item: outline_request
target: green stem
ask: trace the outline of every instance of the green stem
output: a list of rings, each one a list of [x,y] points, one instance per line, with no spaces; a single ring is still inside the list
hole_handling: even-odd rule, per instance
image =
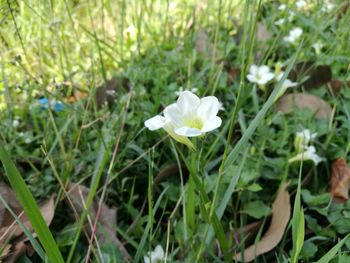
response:
[[[191,151],[191,161],[189,166],[188,169],[190,173],[189,180],[188,178],[187,195],[186,213],[187,217],[187,230],[189,234],[189,237],[192,232],[195,225],[195,208],[196,200],[195,202],[196,197],[195,192],[195,184],[193,178],[197,173],[198,172],[197,167],[196,160],[197,162],[197,152],[195,151]],[[195,148],[197,148],[197,141],[194,142]]]

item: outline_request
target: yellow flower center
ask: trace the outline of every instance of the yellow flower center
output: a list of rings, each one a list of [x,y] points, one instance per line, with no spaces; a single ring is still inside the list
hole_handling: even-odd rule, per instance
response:
[[[191,128],[195,128],[199,130],[201,130],[203,127],[203,122],[199,117],[196,117],[192,118],[184,120],[184,124],[189,127]]]

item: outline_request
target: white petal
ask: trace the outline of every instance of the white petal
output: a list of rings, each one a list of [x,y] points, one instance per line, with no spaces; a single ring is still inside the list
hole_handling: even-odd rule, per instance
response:
[[[148,129],[152,131],[162,128],[166,123],[166,118],[162,116],[158,115],[156,116],[151,118],[145,121],[144,124]]]
[[[250,82],[254,83],[257,83],[258,82],[257,78],[253,75],[249,74],[248,76],[247,74],[247,78]]]
[[[265,84],[274,78],[276,76],[272,73],[265,73],[261,79],[260,82],[263,82],[260,84]]]
[[[162,260],[164,257],[164,251],[161,245],[157,245],[154,251],[153,250],[153,255],[155,258],[156,259]]]
[[[182,124],[183,116],[181,111],[178,107],[176,103],[174,103],[168,106],[164,109],[164,114],[165,118],[169,120],[176,126],[182,126]]]
[[[286,88],[294,87],[298,85],[298,83],[290,81],[289,79],[286,79],[282,85]]]
[[[150,259],[149,256],[144,256],[144,263],[150,263]]]
[[[200,104],[197,110],[197,115],[204,121],[213,117],[217,115],[218,112],[220,107],[220,103],[216,97],[214,96],[208,96],[201,99]]]
[[[178,128],[174,130],[174,131],[177,135],[189,137],[194,137],[199,136],[203,133],[198,129],[196,128],[192,128],[185,126],[184,127]]]
[[[215,129],[216,129],[221,126],[222,122],[221,118],[217,116],[214,116],[212,119],[205,121],[201,131],[203,133],[211,131]]]
[[[270,68],[268,66],[264,65],[263,65],[259,67],[259,73],[262,75],[266,74],[270,72]]]
[[[254,64],[250,66],[249,74],[250,73],[252,75],[256,75],[258,73],[259,67],[256,65]]]
[[[199,105],[200,104],[200,100],[196,95],[189,91],[185,91],[181,93],[177,101],[177,105],[183,115],[188,115],[195,111]]]

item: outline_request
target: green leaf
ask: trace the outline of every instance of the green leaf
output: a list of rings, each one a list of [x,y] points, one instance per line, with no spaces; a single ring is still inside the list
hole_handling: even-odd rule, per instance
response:
[[[248,186],[247,189],[249,191],[254,192],[258,192],[262,190],[262,188],[259,184],[255,183],[253,184]]]
[[[11,186],[15,193],[26,214],[44,249],[45,250],[49,260],[49,262],[58,263],[63,263],[64,261],[56,243],[48,227],[45,222],[39,209],[33,197],[24,181],[19,172],[7,153],[4,147],[0,143],[0,158]]]
[[[259,219],[271,214],[272,211],[270,207],[265,204],[261,201],[257,200],[258,201],[249,202],[249,203],[245,205],[244,210],[241,212],[245,213],[249,214],[248,215],[257,219]]]

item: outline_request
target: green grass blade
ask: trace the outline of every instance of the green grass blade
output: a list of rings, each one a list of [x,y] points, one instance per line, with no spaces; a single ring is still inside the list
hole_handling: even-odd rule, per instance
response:
[[[333,259],[340,249],[349,238],[350,236],[350,234],[346,235],[341,241],[330,250],[320,259],[315,263],[327,263],[331,261]]]
[[[15,193],[26,214],[44,249],[48,257],[49,262],[56,263],[62,263],[64,262],[63,258],[53,237],[48,227],[45,222],[39,209],[32,195],[29,190],[15,165],[10,158],[4,147],[0,143],[0,158],[11,186]]]
[[[258,113],[241,138],[236,145],[228,155],[225,161],[224,166],[224,174],[229,170],[228,169],[235,161],[246,146],[248,141],[251,137],[273,104],[278,95],[282,89],[282,85],[285,80],[289,74],[301,50],[302,42],[297,51],[293,57],[286,70],[281,80],[277,83],[276,87],[262,108]]]

